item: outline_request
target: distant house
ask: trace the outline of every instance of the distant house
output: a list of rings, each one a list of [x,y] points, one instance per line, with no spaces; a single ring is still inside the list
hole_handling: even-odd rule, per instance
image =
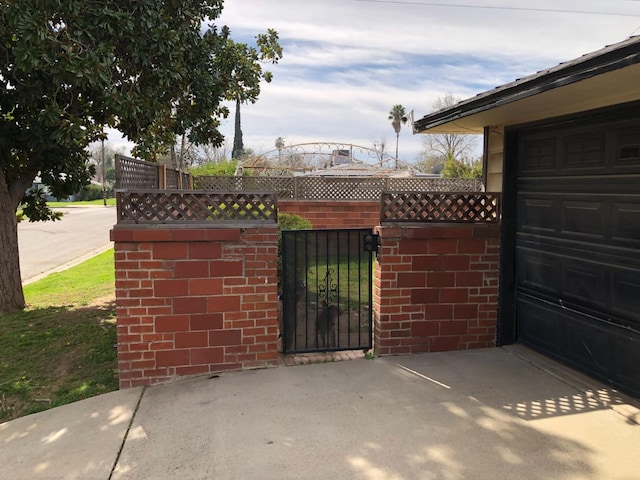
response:
[[[337,164],[328,168],[315,170],[301,175],[301,176],[320,177],[369,177],[392,178],[397,178],[414,177],[418,176],[422,177],[439,178],[439,175],[427,175],[412,169],[397,170],[379,167],[363,162],[355,161],[353,162]]]
[[[43,198],[48,202],[54,202],[59,200],[50,193],[50,189],[47,185],[43,184],[41,179],[38,175],[32,183],[31,187],[26,192],[40,190],[42,198]],[[60,199],[60,201],[67,201],[71,202],[75,200],[75,195],[72,195],[64,199]]]
[[[34,191],[39,191],[42,193],[40,194],[47,202],[52,201],[56,201],[57,199],[51,195],[49,187],[43,184],[39,176],[36,177],[27,191],[27,193],[31,191],[36,192]]]
[[[485,92],[440,111],[429,114],[415,122],[414,127],[420,133],[484,132],[484,159],[487,190],[502,192],[504,205],[502,218],[498,338],[499,345],[520,342],[587,372],[635,395],[640,395],[640,36],[624,41]]]

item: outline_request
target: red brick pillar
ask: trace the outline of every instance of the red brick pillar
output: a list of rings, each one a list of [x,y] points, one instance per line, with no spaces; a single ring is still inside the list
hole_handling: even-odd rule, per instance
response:
[[[111,232],[115,245],[116,297],[119,370],[121,388],[159,383],[181,376],[237,369],[277,366],[277,228],[171,228],[118,226]]]
[[[380,354],[399,354],[488,347],[495,345],[498,295],[499,231],[498,226],[480,225],[429,224],[417,226],[388,226],[378,227],[381,243],[374,276],[374,348]]]
[[[347,201],[343,200],[335,201],[300,200],[278,200],[278,212],[299,215],[309,220],[312,224],[314,229],[368,228],[372,228],[379,223],[380,213],[380,201]]]

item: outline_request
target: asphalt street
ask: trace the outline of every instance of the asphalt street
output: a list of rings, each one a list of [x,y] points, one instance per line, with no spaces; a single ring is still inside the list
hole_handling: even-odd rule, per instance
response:
[[[109,232],[116,223],[116,207],[89,206],[85,207],[77,206],[54,209],[65,213],[60,221],[48,222],[33,222],[23,221],[18,226],[18,237],[20,254],[21,276],[23,284],[34,281],[47,274],[58,271],[85,260],[109,248],[112,244],[109,238]]]

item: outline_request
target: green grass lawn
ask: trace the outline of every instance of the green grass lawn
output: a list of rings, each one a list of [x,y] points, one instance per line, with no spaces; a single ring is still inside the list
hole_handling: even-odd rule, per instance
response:
[[[23,312],[0,316],[0,422],[118,389],[117,367],[113,249],[72,268],[52,275],[24,287],[25,298],[28,305]]]
[[[85,206],[89,205],[104,206],[104,199],[96,199],[98,200],[85,201],[63,202],[47,202],[47,205],[51,208],[69,207],[78,206]],[[107,198],[107,206],[116,206],[116,198]]]

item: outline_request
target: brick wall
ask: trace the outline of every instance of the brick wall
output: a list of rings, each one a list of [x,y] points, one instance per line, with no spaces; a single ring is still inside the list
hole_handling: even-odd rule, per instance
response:
[[[469,349],[495,346],[498,295],[499,229],[496,225],[439,225],[378,227],[381,244],[375,271],[374,298],[376,351],[382,355]]]
[[[115,250],[118,353],[121,388],[153,384],[169,380],[177,376],[198,374],[227,370],[277,365],[277,228],[188,228],[128,227],[118,226],[111,232]]]
[[[278,200],[278,209],[280,213],[296,214],[308,219],[312,222],[313,228],[318,229],[361,228],[372,228],[379,224],[380,214],[380,202],[372,201],[316,201]]]

